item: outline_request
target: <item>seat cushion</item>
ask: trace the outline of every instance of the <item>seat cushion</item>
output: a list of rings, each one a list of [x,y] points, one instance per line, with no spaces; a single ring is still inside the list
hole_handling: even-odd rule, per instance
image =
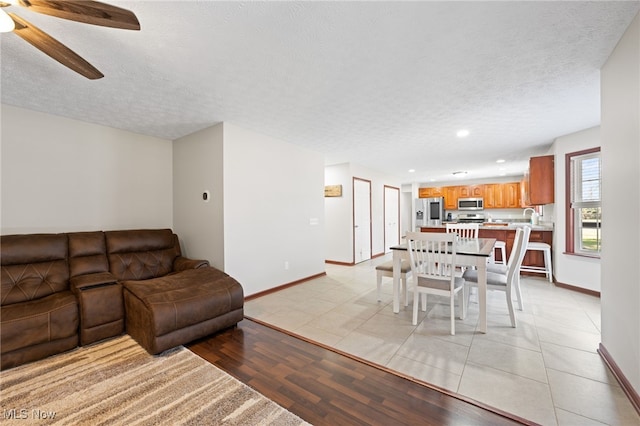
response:
[[[450,290],[450,279],[437,279],[419,276],[418,281],[418,286],[423,287],[427,287],[446,291]],[[465,281],[462,277],[454,277],[454,289],[464,286]]]
[[[502,286],[506,287],[507,283],[507,275],[498,273],[491,272],[487,272],[487,285],[498,286]],[[467,282],[476,283],[476,285],[478,281],[478,277],[477,270],[468,269],[464,272],[463,277]]]
[[[77,334],[79,322],[78,315],[78,305],[75,297],[71,291],[62,291],[43,298],[27,302],[3,306],[2,311],[0,341],[2,353],[6,353],[17,349],[67,338]]]
[[[500,274],[504,274],[506,275],[508,271],[508,267],[507,265],[499,264],[487,264],[487,272],[495,273]]]
[[[244,299],[242,288],[237,281],[225,273],[213,267],[188,270],[158,278],[140,281],[126,281],[122,282],[123,287],[133,296],[139,299],[152,317],[151,322],[153,330],[149,330],[155,336],[160,336],[216,317],[242,307]],[[133,313],[127,312],[127,317]]]
[[[393,272],[393,261],[390,261],[386,262],[376,266],[376,270],[378,270],[386,272]],[[409,262],[405,260],[402,260],[401,265],[401,271],[402,273],[406,273],[411,271],[411,267]]]

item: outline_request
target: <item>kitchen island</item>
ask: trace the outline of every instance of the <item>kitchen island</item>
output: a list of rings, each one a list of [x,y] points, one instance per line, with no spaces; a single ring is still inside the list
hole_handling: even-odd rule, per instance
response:
[[[515,237],[515,232],[518,227],[527,226],[531,226],[530,242],[543,242],[549,244],[552,248],[553,234],[553,226],[543,224],[537,225],[533,225],[522,222],[484,222],[479,225],[479,238],[494,238],[499,241],[504,241],[506,244],[506,254],[508,259],[512,249]],[[523,262],[523,266],[534,266],[545,267],[544,254],[540,251],[527,251]],[[422,232],[446,232],[446,224],[419,228]],[[497,262],[502,260],[500,251],[496,251],[495,257]],[[532,273],[522,272],[522,274],[527,274],[536,275]]]

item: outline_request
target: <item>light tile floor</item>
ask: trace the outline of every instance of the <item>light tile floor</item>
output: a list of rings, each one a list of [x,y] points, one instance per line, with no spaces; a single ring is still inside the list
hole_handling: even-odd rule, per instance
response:
[[[541,277],[522,277],[524,311],[516,310],[517,328],[511,328],[503,292],[488,292],[488,334],[475,333],[480,310],[472,298],[466,320],[456,319],[456,336],[449,335],[449,317],[447,299],[430,296],[427,312],[420,311],[418,326],[411,325],[411,303],[397,314],[392,313],[392,280],[383,277],[382,301],[377,300],[375,266],[390,259],[390,254],[355,266],[326,265],[327,275],[247,302],[244,307],[246,315],[365,359],[544,425],[640,425],[639,416],[596,351],[600,340],[600,305],[599,298],[556,287]]]

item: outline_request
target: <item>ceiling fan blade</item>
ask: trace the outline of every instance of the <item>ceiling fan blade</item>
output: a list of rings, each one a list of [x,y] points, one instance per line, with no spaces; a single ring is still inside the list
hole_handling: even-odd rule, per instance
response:
[[[27,8],[32,11],[65,19],[96,25],[124,29],[139,30],[140,26],[139,22],[135,14],[128,10],[96,1],[86,0],[19,0],[20,5]]]
[[[9,13],[9,16],[14,20],[16,27],[13,32],[26,41],[52,58],[64,65],[89,79],[98,79],[104,77],[102,73],[85,60],[70,49],[58,41],[30,23],[14,14]]]

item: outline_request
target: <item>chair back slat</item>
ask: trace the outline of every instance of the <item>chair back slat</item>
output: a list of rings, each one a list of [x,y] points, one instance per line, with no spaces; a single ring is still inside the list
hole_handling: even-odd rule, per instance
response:
[[[452,233],[447,234],[443,233],[413,232],[407,233],[408,248],[411,267],[416,279],[419,277],[446,280],[451,281],[451,287],[453,288],[453,277],[451,265],[455,265],[455,259],[457,247],[457,241],[456,234]]]
[[[479,231],[479,223],[466,223],[450,224],[446,224],[446,229],[447,233],[456,233],[461,238],[470,238],[477,239]]]

